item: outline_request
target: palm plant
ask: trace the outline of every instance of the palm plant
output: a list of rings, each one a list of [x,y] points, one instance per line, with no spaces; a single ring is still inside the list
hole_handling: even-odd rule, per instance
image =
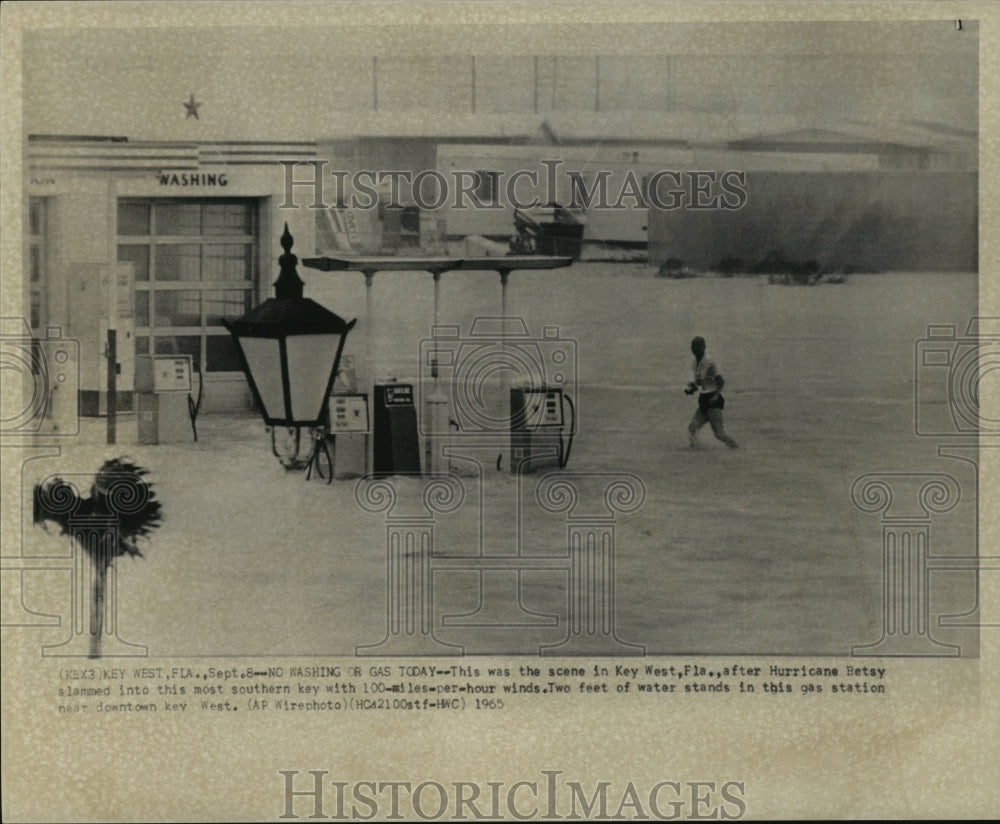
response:
[[[79,496],[75,487],[58,476],[35,486],[33,497],[33,522],[45,528],[46,521],[54,523],[60,528],[60,534],[68,534],[89,557],[94,570],[90,618],[90,658],[100,657],[108,570],[117,558],[123,556],[142,557],[138,541],[147,538],[161,523],[162,507],[146,477],[149,471],[121,457],[105,462],[98,471],[88,497]]]

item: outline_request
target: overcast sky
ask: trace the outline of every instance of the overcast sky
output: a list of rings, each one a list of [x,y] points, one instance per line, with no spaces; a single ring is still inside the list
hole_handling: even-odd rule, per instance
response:
[[[796,116],[807,125],[848,120],[891,123],[914,120],[972,131],[978,128],[978,29],[968,20],[959,32],[950,20],[926,23],[736,23],[597,26],[467,26],[132,29],[52,29],[26,32],[23,45],[24,126],[27,133],[112,134],[138,139],[234,140],[302,140],[347,134],[374,111],[376,91],[379,118],[405,112],[432,119],[436,115],[526,115],[584,111],[597,106],[627,114],[630,104],[647,115],[685,113]],[[200,106],[198,120],[187,116],[183,103],[193,93]],[[476,56],[474,101],[470,56]],[[377,58],[377,83],[373,75],[372,56]]]

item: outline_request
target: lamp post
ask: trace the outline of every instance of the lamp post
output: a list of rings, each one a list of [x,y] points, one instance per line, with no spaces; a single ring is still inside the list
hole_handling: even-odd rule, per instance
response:
[[[286,223],[280,241],[284,252],[279,259],[280,271],[275,287],[275,296],[234,321],[223,323],[233,337],[246,377],[266,425],[272,428],[272,443],[275,427],[294,429],[295,454],[298,450],[300,428],[326,425],[329,396],[339,365],[347,334],[354,327],[356,320],[348,322],[309,298],[303,298],[303,283],[296,271],[297,258],[291,251],[293,240]],[[275,447],[275,453],[287,468],[300,468],[308,462],[300,462],[297,455],[287,459],[279,455]]]

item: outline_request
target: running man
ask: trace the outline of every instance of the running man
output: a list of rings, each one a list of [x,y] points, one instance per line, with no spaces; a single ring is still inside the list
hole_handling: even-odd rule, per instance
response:
[[[716,365],[706,353],[706,343],[703,337],[697,336],[691,342],[691,350],[695,357],[693,368],[695,381],[688,383],[684,393],[690,395],[699,392],[698,407],[688,427],[689,443],[692,448],[700,448],[697,433],[708,422],[716,438],[732,449],[738,448],[738,444],[725,432],[722,412],[726,401],[721,393],[725,382]]]

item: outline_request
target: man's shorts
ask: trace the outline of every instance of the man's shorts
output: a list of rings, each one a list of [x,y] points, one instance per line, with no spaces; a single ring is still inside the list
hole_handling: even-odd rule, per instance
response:
[[[721,393],[703,393],[699,395],[698,402],[699,410],[704,413],[707,414],[710,409],[723,409],[725,404],[725,400]]]

